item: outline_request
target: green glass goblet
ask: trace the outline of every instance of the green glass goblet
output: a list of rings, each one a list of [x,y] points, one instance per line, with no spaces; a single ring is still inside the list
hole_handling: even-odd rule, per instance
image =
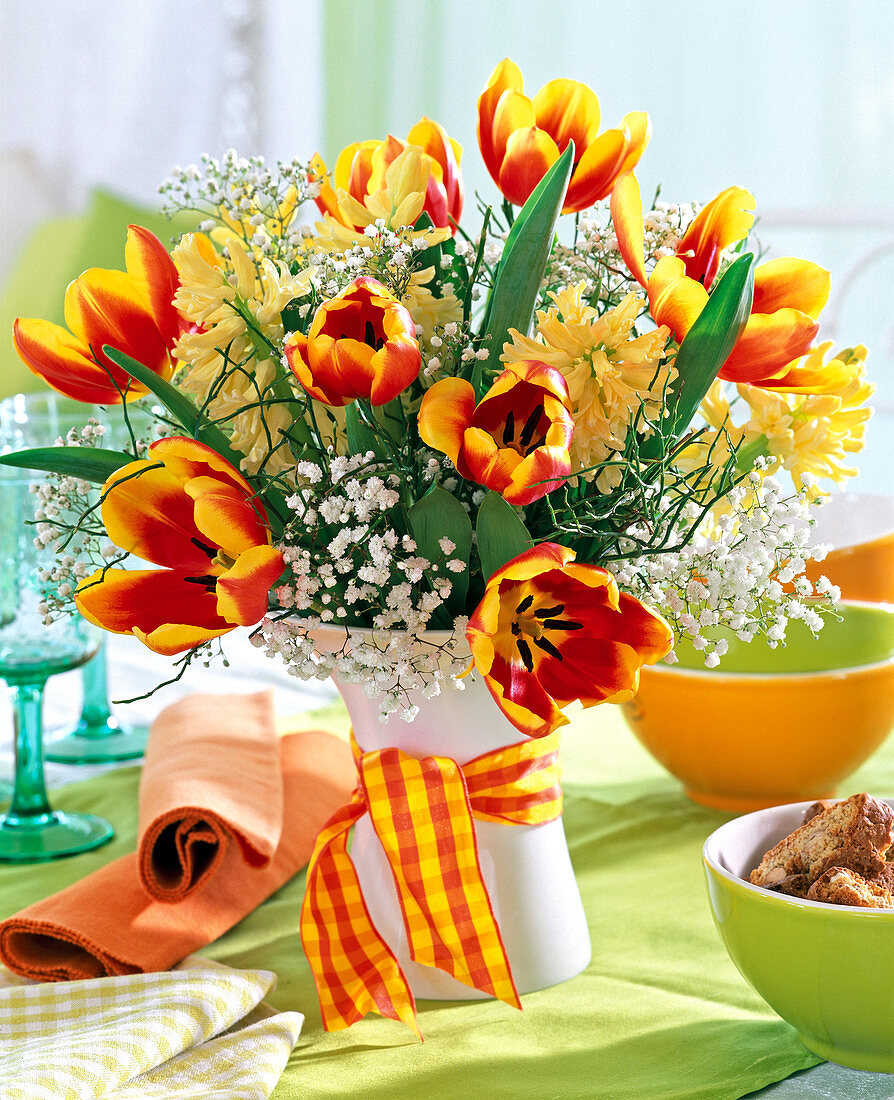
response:
[[[71,764],[91,764],[135,759],[143,757],[148,737],[148,729],[122,721],[110,712],[108,682],[108,661],[105,638],[100,640],[98,653],[84,665],[81,671],[84,695],[80,718],[74,727],[50,734],[45,741],[45,758],[50,761]]]
[[[107,652],[104,639],[96,656],[84,665],[82,675],[84,696],[81,715],[75,725],[47,732],[44,754],[48,761],[71,764],[95,764],[135,759],[143,756],[148,736],[148,729],[125,722],[112,714],[109,700]],[[53,393],[15,394],[0,401],[0,445],[7,450],[50,446],[73,427],[81,428],[91,417],[106,425],[105,445],[118,449],[129,443],[130,433],[120,411],[87,404]],[[148,434],[151,416],[147,409],[131,406],[127,412],[131,427],[138,434]]]
[[[45,782],[42,741],[42,699],[47,677],[81,666],[96,654],[99,642],[98,632],[78,616],[66,616],[47,626],[39,609],[45,597],[40,578],[52,559],[52,552],[41,546],[33,528],[24,521],[34,510],[28,487],[35,477],[30,471],[0,470],[0,677],[6,681],[12,700],[15,747],[15,773],[11,804],[0,822],[0,861],[28,863],[48,860],[96,848],[113,837],[112,825],[95,815],[54,810],[50,805]]]

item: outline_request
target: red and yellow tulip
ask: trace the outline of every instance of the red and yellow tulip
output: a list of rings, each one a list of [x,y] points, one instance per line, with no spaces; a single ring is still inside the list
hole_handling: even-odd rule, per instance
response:
[[[559,371],[538,361],[516,361],[498,376],[481,401],[476,406],[473,385],[461,378],[446,378],[434,384],[425,394],[417,417],[420,436],[425,443],[448,456],[461,476],[498,492],[511,504],[524,505],[540,498],[561,485],[571,472],[570,444],[574,427],[567,383]]]
[[[476,668],[483,676],[492,696],[514,726],[531,737],[544,736],[568,721],[560,709],[577,699],[584,707],[629,699],[637,690],[640,666],[655,663],[671,649],[673,635],[665,620],[633,597],[619,592],[611,574],[598,566],[575,563],[572,549],[546,542],[520,554],[494,573],[486,585],[484,597],[469,621],[467,635]]]
[[[308,335],[295,332],[287,340],[284,350],[288,363],[299,382],[312,397],[330,406],[342,407],[359,398],[367,398],[375,407],[386,404],[409,386],[418,375],[421,364],[421,353],[410,314],[385,286],[370,277],[363,276],[356,279],[340,294],[321,305],[315,313]]]
[[[80,583],[75,595],[76,606],[86,619],[110,632],[135,634],[152,650],[167,655],[178,654],[242,626],[257,624],[267,611],[269,591],[284,570],[281,552],[271,546],[265,511],[254,497],[254,490],[235,468],[210,448],[190,438],[172,436],[150,445],[148,458],[130,463],[109,478],[102,491],[101,515],[109,537],[121,549],[163,568],[142,570],[101,569]]]
[[[126,390],[126,401],[142,396],[148,391],[104,355],[101,347],[109,345],[151,368],[166,380],[172,373],[171,349],[186,326],[172,302],[180,281],[173,261],[161,242],[145,228],[130,225],[125,250],[126,272],[94,268],[86,271],[70,284],[65,295],[64,313],[67,329],[42,319],[22,318],[15,320],[13,338],[16,350],[27,366],[54,389],[74,399],[96,404],[120,404]]]
[[[631,173],[619,180],[612,194],[611,213],[619,250],[630,272],[648,291],[651,314],[657,323],[669,326],[678,341],[682,340],[703,309],[716,274],[721,251],[748,235],[753,223],[754,197],[743,188],[729,187],[708,203],[691,223],[672,256],[662,257],[647,276],[644,255],[642,203],[636,177]],[[755,268],[752,312],[740,337],[719,373],[721,379],[771,388],[783,378],[793,380],[794,362],[808,352],[819,330],[817,319],[829,296],[830,284],[829,272],[809,261],[787,257],[761,263]]]
[[[478,142],[485,164],[502,194],[514,205],[523,205],[550,167],[573,140],[576,157],[562,213],[582,211],[610,193],[616,179],[634,168],[649,142],[652,128],[647,113],[635,112],[625,115],[620,127],[600,132],[601,113],[598,99],[588,86],[568,79],[556,79],[547,83],[532,99],[523,94],[523,75],[513,62],[506,58],[496,67],[478,101]]]
[[[353,202],[366,207],[366,200],[386,189],[386,174],[389,167],[409,146],[421,151],[423,175],[418,184],[424,195],[422,210],[429,215],[435,227],[449,227],[453,233],[461,216],[463,204],[463,184],[459,166],[462,149],[438,123],[424,116],[408,133],[405,141],[389,135],[384,141],[370,140],[349,145],[339,154],[331,182],[327,179],[327,168],[318,153],[310,162],[314,177],[321,182],[321,191],[316,201],[321,212],[329,215],[347,228],[362,231],[367,221],[357,219]]]

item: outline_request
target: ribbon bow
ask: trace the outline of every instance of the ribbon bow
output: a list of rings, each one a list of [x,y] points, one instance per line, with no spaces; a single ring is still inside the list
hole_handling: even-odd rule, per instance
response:
[[[512,824],[541,824],[561,816],[562,798],[558,780],[558,733],[488,752],[460,767],[452,758],[439,756],[417,759],[393,747],[362,754],[354,742],[359,780],[350,802],[334,814],[319,833],[307,873],[307,888],[301,915],[301,939],[315,978],[325,1030],[343,1030],[371,1011],[406,1023],[420,1039],[413,994],[396,958],[371,921],[346,843],[351,826],[367,812],[390,863],[413,961],[445,971],[460,982],[522,1008],[480,867],[473,819]]]

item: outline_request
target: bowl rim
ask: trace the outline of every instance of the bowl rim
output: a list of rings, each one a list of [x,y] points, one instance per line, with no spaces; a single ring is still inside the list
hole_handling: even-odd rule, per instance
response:
[[[691,668],[677,664],[668,664],[660,660],[653,665],[643,666],[641,673],[646,671],[668,676],[710,678],[716,683],[723,680],[740,681],[800,681],[833,676],[852,675],[886,668],[894,665],[894,652],[883,660],[864,664],[801,672],[744,672],[726,671],[720,665],[716,668]],[[882,610],[894,615],[894,602],[845,599],[836,603],[850,607],[863,607],[875,610]]]
[[[784,804],[768,807],[738,816],[718,827],[706,838],[702,850],[703,863],[711,872],[735,886],[764,900],[770,904],[777,904],[799,910],[829,911],[841,914],[857,914],[869,919],[894,918],[894,909],[873,908],[820,902],[779,893],[751,883],[723,866],[713,850],[719,843],[721,833],[734,832],[745,823],[774,811],[796,810],[802,813],[817,800],[808,800],[801,802]],[[885,802],[894,810],[894,796],[878,799]]]

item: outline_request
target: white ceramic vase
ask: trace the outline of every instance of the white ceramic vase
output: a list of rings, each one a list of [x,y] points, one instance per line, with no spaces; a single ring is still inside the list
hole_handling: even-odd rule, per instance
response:
[[[536,825],[505,824],[474,820],[480,865],[519,994],[562,983],[581,972],[590,962],[591,946],[585,913],[571,864],[562,819]],[[366,696],[362,686],[332,677],[349,711],[356,741],[364,752],[393,746],[417,758],[435,755],[450,757],[461,765],[487,752],[524,740],[524,736],[501,713],[480,676],[470,675],[462,692],[446,687],[437,698],[412,697],[420,712],[410,723],[394,716],[382,723],[377,701]],[[459,982],[443,971],[417,964],[409,958],[407,939],[390,868],[368,814],[356,824],[351,853],[373,923],[396,955],[416,998],[447,1000],[482,999],[488,996]],[[319,648],[340,649],[346,639],[344,629],[314,632]],[[444,640],[449,635],[432,632],[426,637]]]

